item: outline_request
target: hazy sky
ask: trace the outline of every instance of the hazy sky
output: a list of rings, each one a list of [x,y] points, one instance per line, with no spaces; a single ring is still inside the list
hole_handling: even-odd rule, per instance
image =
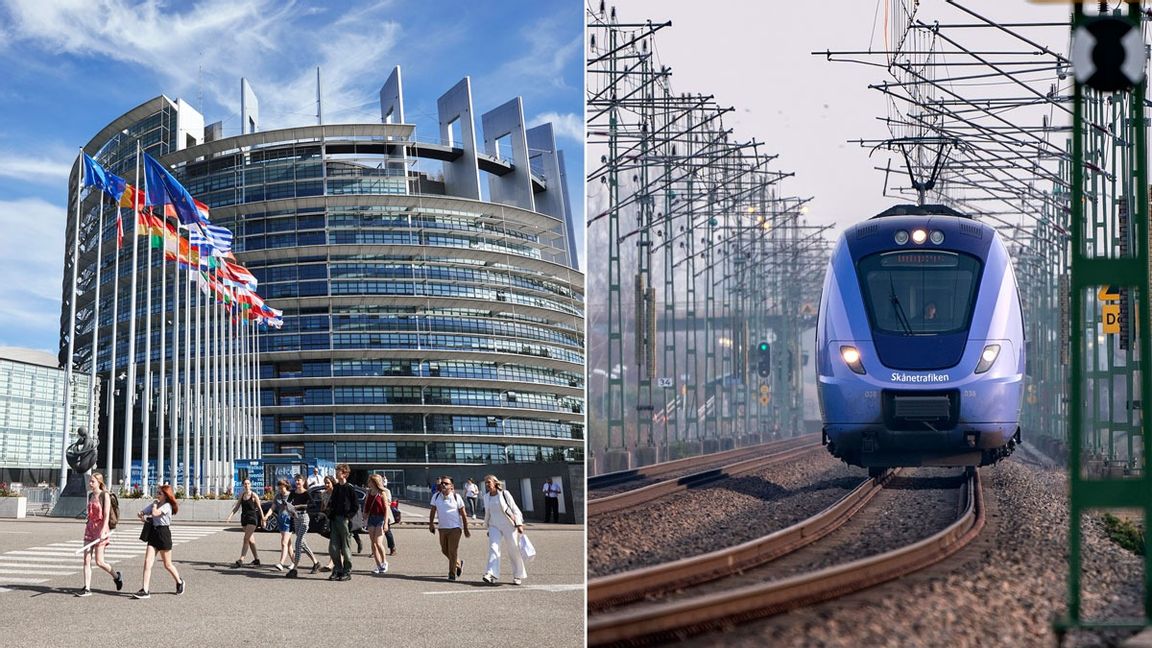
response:
[[[888,130],[877,118],[886,115],[886,103],[881,93],[866,86],[890,80],[883,68],[827,61],[824,56],[812,56],[811,51],[884,50],[884,6],[891,10],[898,0],[857,0],[831,3],[658,0],[621,0],[614,3],[620,23],[672,21],[672,26],[660,30],[654,40],[659,61],[672,69],[671,85],[674,91],[715,95],[716,104],[737,109],[724,117],[725,126],[733,128],[736,141],[759,140],[767,145],[760,150],[780,154],[771,168],[797,174],[781,183],[782,195],[812,197],[807,218],[814,224],[838,223],[838,229],[872,216],[900,200],[883,197],[884,173],[872,169],[887,165],[887,152],[873,153],[848,140],[887,138]],[[1070,5],[1038,5],[1019,0],[1000,2],[970,0],[961,4],[1001,23],[1066,21]],[[941,0],[922,0],[918,16],[926,22],[974,22]],[[1063,51],[1067,41],[1067,28],[1062,28],[1046,44]],[[978,42],[981,30],[965,30],[965,42]],[[906,186],[908,182],[902,177],[891,180]],[[599,188],[591,188],[590,202]]]
[[[112,119],[158,94],[186,100],[204,115],[206,124],[222,120],[225,136],[239,134],[240,77],[249,79],[260,101],[261,130],[315,123],[315,67],[322,67],[325,122],[380,122],[378,91],[395,64],[403,68],[406,120],[417,125],[417,138],[438,139],[435,99],[465,76],[471,76],[476,116],[521,95],[529,125],[552,121],[569,168],[573,208],[582,214],[583,122],[583,4],[577,0],[474,2],[469,1],[349,0],[322,3],[299,0],[199,0],[195,2],[157,2],[153,0],[98,0],[88,1],[0,0],[0,65],[5,71],[0,90],[0,246],[0,344],[56,351],[61,290],[67,176],[79,148]]]

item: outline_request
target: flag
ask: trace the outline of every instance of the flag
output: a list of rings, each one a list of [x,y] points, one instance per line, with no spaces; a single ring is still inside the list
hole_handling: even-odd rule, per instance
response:
[[[95,187],[105,192],[115,200],[119,201],[127,185],[124,179],[107,171],[98,163],[84,152],[82,156],[83,170],[83,186],[90,186]]]
[[[146,203],[145,193],[130,183],[126,183],[119,199],[118,206],[125,208],[132,208],[143,207]]]
[[[144,154],[144,166],[146,182],[146,205],[153,206],[172,205],[181,224],[186,225],[204,222],[199,210],[191,194],[157,161],[149,155]]]
[[[178,258],[181,248],[181,238],[175,226],[168,222],[164,223],[163,247],[166,259]]]
[[[141,209],[137,214],[137,222],[136,233],[141,236],[150,236],[155,238],[153,247],[158,247],[158,239],[163,235],[163,224],[162,220],[154,215],[151,210]]]
[[[225,227],[203,222],[205,223],[196,223],[189,226],[189,238],[192,245],[197,247],[208,256],[222,256],[231,251],[233,236],[232,232]]]
[[[197,251],[189,246],[188,240],[180,234],[179,230],[171,223],[165,223],[166,230],[165,239],[165,256],[166,260],[178,262],[181,268],[200,265]]]
[[[221,268],[221,278],[223,283],[231,286],[245,288],[249,290],[255,290],[258,285],[257,279],[242,265],[225,260],[222,261]]]
[[[200,201],[195,199],[192,199],[203,222],[207,222],[209,219],[209,207]],[[165,216],[170,217],[174,219],[178,219],[178,215],[173,204],[166,204],[164,210]]]

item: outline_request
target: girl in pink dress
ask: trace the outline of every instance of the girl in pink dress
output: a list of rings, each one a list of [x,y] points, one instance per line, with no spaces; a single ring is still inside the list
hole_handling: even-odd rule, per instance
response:
[[[87,519],[84,535],[84,545],[92,544],[84,552],[84,588],[76,593],[77,597],[91,596],[90,588],[92,572],[91,566],[94,559],[96,565],[113,577],[117,592],[123,588],[123,580],[119,571],[115,571],[105,562],[104,555],[105,549],[109,542],[110,533],[108,512],[111,506],[111,496],[105,487],[102,472],[92,472],[87,485],[91,491],[88,498]]]

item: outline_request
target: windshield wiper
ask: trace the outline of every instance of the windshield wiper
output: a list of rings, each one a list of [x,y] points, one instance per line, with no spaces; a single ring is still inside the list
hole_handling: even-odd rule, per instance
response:
[[[912,328],[904,310],[896,294],[894,287],[894,283],[890,273],[890,301],[893,306],[897,319],[908,336],[913,333]]]

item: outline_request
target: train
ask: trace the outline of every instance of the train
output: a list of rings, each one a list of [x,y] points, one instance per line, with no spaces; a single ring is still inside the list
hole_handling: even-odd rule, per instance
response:
[[[835,245],[826,272],[817,323],[815,365],[823,442],[830,453],[848,464],[867,468],[873,477],[894,466],[961,466],[969,470],[1007,458],[1021,441],[1020,416],[1025,386],[1026,344],[1023,313],[1013,266],[1007,249],[995,230],[945,205],[898,205],[846,229]]]

